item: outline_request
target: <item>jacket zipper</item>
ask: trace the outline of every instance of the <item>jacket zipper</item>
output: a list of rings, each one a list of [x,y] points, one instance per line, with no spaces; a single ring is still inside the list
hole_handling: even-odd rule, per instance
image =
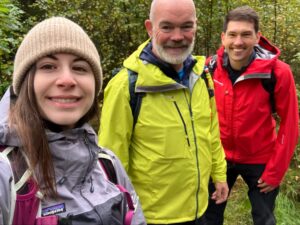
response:
[[[190,141],[188,136],[186,124],[181,113],[177,104],[175,100],[174,103],[174,104],[179,115],[183,124],[186,138],[189,148],[190,146]]]
[[[102,224],[103,222],[101,216],[90,201],[83,195],[82,190],[82,186],[84,185],[85,179],[87,175],[91,170],[93,166],[93,156],[92,152],[88,143],[87,137],[87,133],[85,131],[83,138],[83,140],[85,144],[88,149],[90,159],[88,160],[90,161],[84,177],[81,182],[80,193],[81,197],[87,201],[88,203],[98,216]],[[89,180],[91,184],[90,191],[92,194],[94,191],[93,184],[93,180],[91,176]]]
[[[84,178],[82,179],[82,183],[84,183],[87,175],[91,169],[93,165],[93,156],[92,152],[88,143],[86,131],[84,134],[83,140],[88,150],[89,154],[89,165],[86,171]]]
[[[229,116],[231,117],[231,140],[232,154],[231,160],[234,161],[235,157],[236,150],[235,149],[235,133],[234,128],[235,130],[234,123],[234,110],[235,100],[235,96],[234,87],[236,83],[235,82],[232,86],[231,92],[232,90],[231,108],[231,112]],[[229,93],[228,89],[227,91],[227,94],[230,99]]]
[[[192,127],[194,140],[195,146],[196,159],[197,175],[197,182],[196,199],[196,205],[195,216],[195,220],[197,220],[198,207],[199,203],[199,197],[198,199],[200,188],[200,172],[198,156],[198,148],[196,134],[194,124],[194,119],[191,105],[192,103],[192,92],[191,90],[190,99],[190,103],[189,103],[187,95],[186,97],[186,93],[184,90],[184,95],[187,103],[190,115]]]

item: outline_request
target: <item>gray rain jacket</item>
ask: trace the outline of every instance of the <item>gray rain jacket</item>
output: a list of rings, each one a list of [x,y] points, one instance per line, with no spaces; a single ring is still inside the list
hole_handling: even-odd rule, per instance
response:
[[[131,224],[139,225],[146,224],[137,196],[131,183],[126,173],[117,157],[111,151],[98,147],[96,141],[97,137],[90,125],[85,124],[81,127],[58,133],[47,130],[47,135],[54,164],[56,185],[58,196],[58,200],[50,199],[42,199],[41,203],[42,209],[42,214],[48,214],[50,208],[50,215],[56,213],[59,217],[71,219],[73,225],[83,225],[94,224],[105,225],[117,225],[122,224],[127,210],[126,199],[116,186],[105,178],[103,170],[100,167],[98,160],[98,153],[102,151],[109,155],[113,160],[117,176],[118,183],[127,189],[131,195],[136,207],[136,211]],[[10,182],[13,176],[10,165],[0,157],[0,225],[7,225],[9,218],[9,212],[11,204]],[[10,134],[7,123],[7,115],[9,107],[9,92],[7,92],[0,101],[0,146],[14,146],[19,147],[19,142],[15,134]]]

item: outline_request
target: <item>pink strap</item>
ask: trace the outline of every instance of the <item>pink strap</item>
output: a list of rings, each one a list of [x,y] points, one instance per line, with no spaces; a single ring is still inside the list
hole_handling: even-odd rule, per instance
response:
[[[134,209],[135,210],[131,196],[127,190],[122,186],[120,185],[116,185],[123,194],[124,192],[127,202],[127,203],[129,210],[126,214],[125,218],[124,225],[129,225],[131,224],[134,213]]]
[[[58,223],[58,217],[54,215],[49,216],[36,218],[35,223],[35,225],[57,225]]]

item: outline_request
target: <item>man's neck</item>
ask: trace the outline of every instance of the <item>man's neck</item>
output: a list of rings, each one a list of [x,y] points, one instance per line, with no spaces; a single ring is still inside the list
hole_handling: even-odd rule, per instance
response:
[[[181,69],[182,71],[183,65],[184,64],[179,64],[175,65],[172,64],[172,66],[178,73]]]
[[[247,63],[237,63],[233,61],[229,60],[229,65],[230,63],[231,68],[237,71],[241,71],[240,70],[247,65]]]
[[[253,51],[249,56],[247,59],[242,62],[238,62],[231,60],[230,60],[229,56],[228,58],[228,62],[233,70],[238,71],[240,71],[247,67],[248,67],[248,66],[255,58],[255,51]]]

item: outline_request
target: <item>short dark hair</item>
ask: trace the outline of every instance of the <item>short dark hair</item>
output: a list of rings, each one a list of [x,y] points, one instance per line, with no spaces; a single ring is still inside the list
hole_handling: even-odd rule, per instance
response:
[[[259,30],[259,19],[258,15],[255,10],[248,6],[240,6],[242,7],[238,7],[228,12],[228,13],[225,18],[223,26],[223,32],[226,32],[228,24],[231,21],[244,21],[248,22],[253,23],[256,34]]]

